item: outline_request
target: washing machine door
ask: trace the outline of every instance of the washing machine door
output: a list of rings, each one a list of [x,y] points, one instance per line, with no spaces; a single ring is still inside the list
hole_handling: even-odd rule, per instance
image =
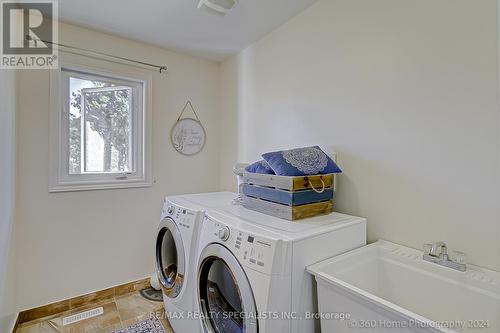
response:
[[[258,324],[255,301],[251,286],[245,273],[242,267],[236,258],[227,248],[220,244],[210,244],[202,251],[198,271],[198,300],[202,316],[202,325],[205,333],[258,333]]]
[[[184,284],[185,266],[185,254],[181,234],[174,220],[169,217],[166,217],[161,221],[157,236],[156,247],[156,262],[158,277],[163,291],[166,296],[170,298],[176,298],[180,293]]]

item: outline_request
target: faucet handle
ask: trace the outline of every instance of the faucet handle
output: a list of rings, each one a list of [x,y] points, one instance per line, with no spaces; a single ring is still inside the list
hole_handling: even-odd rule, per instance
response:
[[[432,245],[433,244],[424,244],[423,246],[423,250],[424,254],[429,255],[431,253]]]
[[[457,263],[466,265],[466,254],[462,252],[458,251],[452,251],[451,258],[451,260]]]

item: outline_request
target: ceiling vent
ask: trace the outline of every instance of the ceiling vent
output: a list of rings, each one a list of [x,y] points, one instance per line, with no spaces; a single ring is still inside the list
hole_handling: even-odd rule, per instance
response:
[[[235,6],[238,0],[200,0],[198,5],[198,9],[207,9],[212,12],[222,15],[224,15],[228,14],[231,9]]]

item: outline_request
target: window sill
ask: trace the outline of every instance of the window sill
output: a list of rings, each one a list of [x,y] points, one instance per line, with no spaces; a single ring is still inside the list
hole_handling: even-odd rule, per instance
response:
[[[124,181],[111,182],[107,183],[91,183],[85,184],[81,182],[76,183],[69,183],[49,185],[48,191],[49,193],[70,192],[80,191],[101,190],[121,189],[134,188],[152,187],[152,181],[134,181],[132,180],[128,181],[124,180]]]

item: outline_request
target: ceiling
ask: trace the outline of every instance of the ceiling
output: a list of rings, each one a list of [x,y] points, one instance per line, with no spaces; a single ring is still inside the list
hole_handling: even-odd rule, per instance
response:
[[[222,16],[203,10],[197,10],[198,0],[59,0],[59,20],[66,22],[153,44],[162,47],[180,51],[214,60],[221,60],[230,55],[235,54],[267,34],[314,3],[317,0],[239,0],[228,15]]]

